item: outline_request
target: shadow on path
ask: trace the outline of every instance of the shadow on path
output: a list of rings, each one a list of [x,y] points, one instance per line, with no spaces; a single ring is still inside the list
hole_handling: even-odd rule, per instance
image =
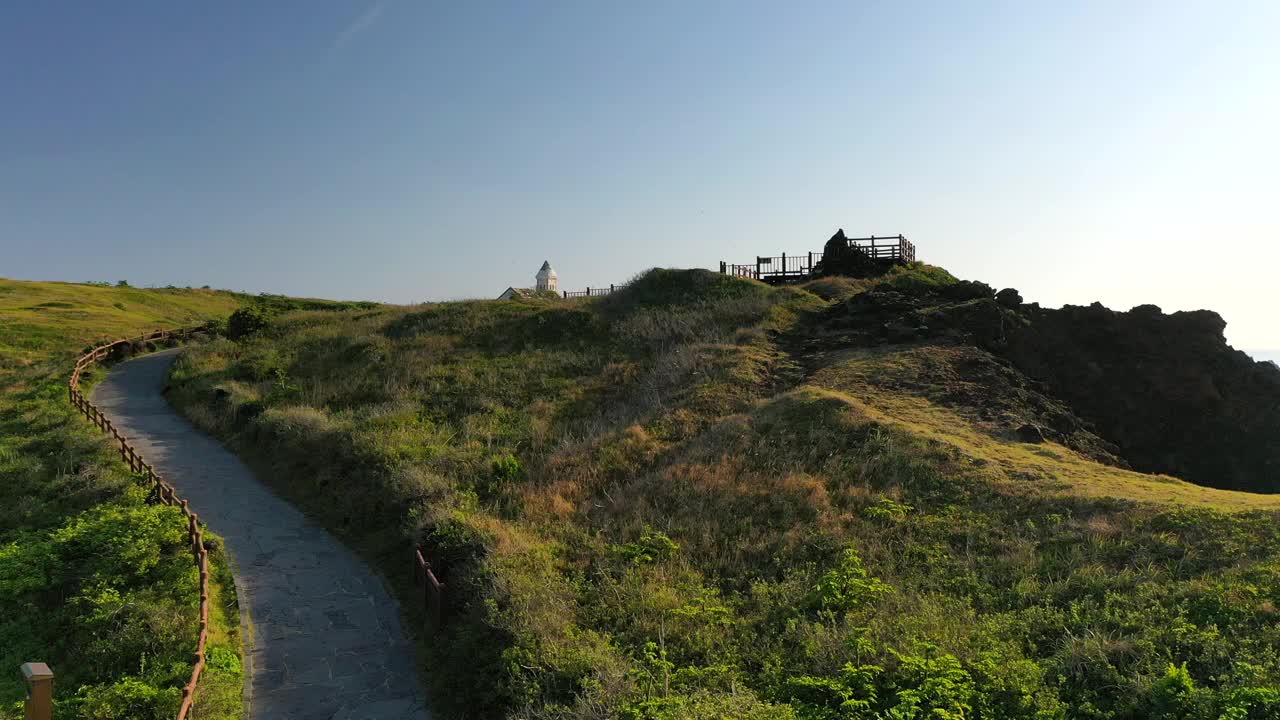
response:
[[[341,543],[263,485],[241,461],[216,440],[198,431],[167,403],[160,391],[177,349],[140,357],[116,366],[93,392],[93,400],[167,481],[174,485],[209,528],[223,537],[233,559],[242,618],[252,625],[245,633],[246,697],[249,717],[255,720],[430,720],[417,679],[412,645],[403,632],[398,606],[379,577]]]

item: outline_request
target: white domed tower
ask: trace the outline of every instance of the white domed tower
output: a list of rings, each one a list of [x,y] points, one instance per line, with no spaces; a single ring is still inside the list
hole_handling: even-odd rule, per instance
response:
[[[538,291],[549,291],[553,292],[557,290],[558,277],[557,274],[548,261],[545,261],[536,275],[536,284],[535,289]]]

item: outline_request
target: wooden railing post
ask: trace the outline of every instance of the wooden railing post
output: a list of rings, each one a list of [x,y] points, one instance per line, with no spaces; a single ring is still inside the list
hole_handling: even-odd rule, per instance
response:
[[[45,663],[35,662],[21,665],[21,672],[27,686],[25,704],[25,720],[51,720],[52,716],[53,696],[53,673]]]

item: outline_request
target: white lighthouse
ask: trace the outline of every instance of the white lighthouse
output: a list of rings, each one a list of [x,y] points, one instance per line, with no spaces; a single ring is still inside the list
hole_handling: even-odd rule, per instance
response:
[[[545,291],[555,292],[557,289],[557,284],[558,278],[557,274],[548,261],[544,261],[540,269],[536,275],[536,284],[535,289],[540,292]]]

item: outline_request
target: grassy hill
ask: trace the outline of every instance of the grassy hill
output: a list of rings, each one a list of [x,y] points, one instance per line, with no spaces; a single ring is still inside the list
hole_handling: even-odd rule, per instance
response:
[[[0,279],[0,717],[21,717],[25,689],[16,670],[23,661],[45,661],[54,669],[58,718],[172,718],[189,675],[197,636],[198,578],[187,547],[186,523],[176,509],[151,505],[99,433],[69,408],[65,386],[75,359],[90,342],[225,316],[244,302],[244,296],[205,290],[150,290]],[[211,619],[210,665],[198,695],[196,718],[237,718],[241,710],[239,653],[234,593],[222,556],[214,552],[216,607]]]
[[[226,439],[311,514],[356,545],[397,583],[407,608],[421,604],[407,582],[409,548],[419,543],[437,558],[453,603],[446,627],[426,644],[433,704],[441,716],[463,718],[1098,718],[1267,718],[1280,716],[1280,504],[1275,497],[1201,487],[1170,477],[1132,472],[1116,447],[1048,391],[987,350],[954,334],[940,339],[866,323],[846,307],[872,291],[924,294],[968,288],[940,269],[916,265],[877,281],[833,279],[782,290],[701,271],[651,270],[618,294],[580,302],[536,299],[280,314],[253,336],[204,344],[174,366],[174,399],[195,422]],[[1013,431],[1020,423],[1046,428],[1032,443]]]

